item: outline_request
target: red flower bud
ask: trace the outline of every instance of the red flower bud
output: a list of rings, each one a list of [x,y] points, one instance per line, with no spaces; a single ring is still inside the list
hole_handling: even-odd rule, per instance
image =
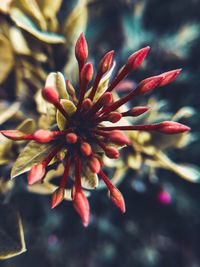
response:
[[[135,69],[141,65],[144,60],[150,49],[150,47],[148,46],[146,47],[141,49],[137,51],[130,56],[129,57],[125,66],[129,71],[129,72]]]
[[[86,60],[87,60],[88,54],[88,48],[86,40],[83,34],[84,33],[81,33],[76,43],[75,48],[75,55],[77,60],[79,64],[79,65],[83,66]]]
[[[100,102],[101,100],[101,106],[106,106],[112,102],[112,93],[108,92],[104,93],[106,94],[102,94],[104,95],[102,96]]]
[[[100,169],[101,169],[101,165],[99,161],[96,157],[91,157],[88,161],[88,165],[90,169],[93,173],[99,173]]]
[[[57,91],[52,87],[46,87],[42,89],[42,95],[44,99],[50,103],[55,104],[58,102],[59,102],[59,95]]]
[[[160,85],[163,79],[163,77],[161,76],[154,76],[147,78],[142,81],[141,81],[136,89],[139,94],[144,94],[149,92],[152,91],[152,90]]]
[[[105,148],[105,152],[107,157],[112,158],[114,159],[119,157],[119,155],[120,155],[118,150],[114,147],[110,146],[106,146]]]
[[[124,199],[121,193],[117,188],[113,186],[110,190],[109,188],[110,192],[110,197],[114,204],[119,208],[122,213],[125,213],[126,210],[125,205]]]
[[[130,110],[127,111],[122,113],[123,116],[129,116],[136,117],[143,114],[144,113],[150,109],[146,107],[138,106],[139,107],[135,107]]]
[[[107,120],[113,123],[115,123],[119,121],[122,117],[122,115],[120,113],[116,112],[112,112],[108,115]]]
[[[80,147],[81,151],[82,152],[84,156],[90,156],[92,152],[92,149],[89,143],[85,142],[83,142]]]
[[[33,135],[34,140],[38,142],[43,143],[49,142],[53,140],[54,140],[54,136],[53,132],[47,130],[39,129],[41,130],[37,130]]]
[[[157,131],[162,132],[160,133],[173,134],[185,132],[190,130],[190,128],[189,127],[184,125],[177,122],[169,121],[165,121],[160,123],[159,123],[157,127]]]
[[[102,75],[106,73],[112,66],[113,60],[113,56],[114,52],[113,50],[109,52],[105,54],[105,55],[100,62],[98,69],[99,75]]]
[[[52,209],[59,205],[63,200],[64,199],[65,191],[64,187],[61,187],[57,188],[54,192],[52,196],[52,200],[51,207]]]
[[[183,69],[174,69],[176,70],[172,70],[167,72],[162,73],[160,76],[164,77],[163,78],[162,82],[158,85],[160,86],[163,86],[167,84],[172,82],[178,75],[181,71]]]
[[[2,134],[6,137],[10,139],[15,141],[20,140],[26,140],[30,135],[24,133],[18,130],[2,130],[1,132],[0,130],[1,134]]]
[[[86,63],[88,64],[85,64],[81,72],[81,82],[82,84],[86,84],[86,85],[92,80],[93,72],[93,67],[91,63]]]
[[[89,204],[87,199],[82,191],[76,191],[75,194],[73,201],[73,203],[74,207],[80,216],[82,220],[84,226],[87,227],[89,223],[90,215],[90,209]]]
[[[111,131],[111,132],[109,136],[109,141],[119,145],[125,145],[130,144],[130,140],[129,139],[122,131],[118,130],[115,130]]]
[[[85,99],[84,99],[82,104],[82,108],[84,111],[88,111],[92,106],[92,102],[91,99],[87,98]]]
[[[66,135],[66,141],[71,144],[75,144],[77,142],[78,138],[76,134],[74,133],[70,133]]]
[[[30,170],[28,176],[28,184],[31,185],[32,185],[40,181],[41,181],[41,180],[44,176],[46,171],[45,168],[46,167],[45,164],[41,163],[34,165],[33,166]]]

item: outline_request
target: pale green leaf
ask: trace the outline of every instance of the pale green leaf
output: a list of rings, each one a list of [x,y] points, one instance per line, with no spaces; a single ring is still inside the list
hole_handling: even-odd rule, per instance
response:
[[[81,177],[81,184],[83,188],[88,189],[94,189],[98,187],[99,182],[97,174],[96,174],[92,172],[91,171],[88,167],[84,167],[82,171],[83,175]]]
[[[60,72],[51,72],[47,77],[45,85],[45,87],[52,87],[56,89],[58,91],[60,98],[67,99],[69,98],[69,96],[66,89],[66,83],[63,74]]]
[[[15,22],[17,26],[26,31],[41,41],[52,44],[63,43],[65,42],[65,37],[51,32],[43,32],[37,28],[35,24],[24,14],[19,9],[13,8],[12,7],[11,16],[12,20]]]
[[[76,107],[73,103],[72,101],[65,99],[61,99],[60,103],[61,103],[64,109],[69,116],[70,118],[71,116],[71,115],[75,113],[76,109]],[[58,127],[61,130],[65,130],[68,123],[67,119],[65,118],[61,112],[57,110],[56,118]]]
[[[14,164],[11,173],[11,179],[23,173],[28,171],[33,165],[38,163],[45,159],[49,154],[55,145],[54,143],[48,143],[42,144],[34,141],[30,141],[21,152]]]
[[[19,215],[10,205],[6,204],[4,205],[0,205],[0,211],[1,215],[0,224],[0,259],[3,260],[19,255],[27,250],[26,249],[24,238],[23,228],[21,219]]]

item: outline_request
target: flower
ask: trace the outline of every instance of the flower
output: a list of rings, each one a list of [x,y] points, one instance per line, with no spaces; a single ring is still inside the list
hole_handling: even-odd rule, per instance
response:
[[[74,184],[71,191],[72,199],[74,207],[81,217],[84,226],[88,225],[90,217],[90,210],[88,201],[82,189],[82,177],[86,175],[85,180],[89,179],[88,173],[93,174],[92,179],[97,176],[104,181],[110,193],[110,197],[113,202],[120,210],[123,214],[125,211],[125,205],[123,197],[119,190],[113,185],[102,168],[103,164],[102,157],[104,155],[111,159],[117,159],[120,155],[118,147],[129,145],[130,141],[124,133],[124,131],[153,131],[166,134],[175,134],[188,131],[189,127],[179,123],[171,121],[165,121],[156,123],[137,125],[122,125],[123,117],[129,117],[137,116],[147,111],[147,108],[136,107],[124,112],[119,112],[119,108],[134,97],[147,93],[160,86],[163,86],[173,81],[181,71],[180,69],[169,71],[156,76],[147,78],[140,82],[136,88],[123,97],[114,102],[112,92],[119,83],[132,71],[140,66],[151,48],[147,47],[143,48],[131,55],[110,84],[102,90],[101,83],[105,76],[114,67],[113,58],[114,51],[108,52],[99,63],[97,72],[91,89],[87,90],[93,76],[93,67],[91,63],[87,63],[88,51],[87,43],[83,34],[81,34],[77,41],[75,48],[75,55],[78,63],[79,71],[79,89],[77,94],[69,81],[66,82],[68,91],[64,93],[67,99],[62,99],[58,91],[52,82],[48,82],[42,90],[42,97],[55,108],[57,122],[56,129],[40,129],[30,135],[17,130],[4,130],[0,132],[5,136],[13,140],[31,140],[29,147],[36,146],[39,152],[39,156],[35,156],[31,163],[22,170],[22,164],[17,166],[18,170],[17,175],[25,171],[29,168],[28,183],[31,185],[40,181],[44,178],[47,166],[57,161],[63,161],[65,164],[64,172],[59,185],[53,194],[52,201],[52,208],[56,207],[64,198],[67,181],[69,176],[74,176]],[[26,147],[20,155],[22,160],[27,151]],[[63,84],[64,78],[59,73],[59,82]],[[45,152],[41,152],[43,147],[45,147]],[[14,166],[15,172],[16,177],[16,166]]]

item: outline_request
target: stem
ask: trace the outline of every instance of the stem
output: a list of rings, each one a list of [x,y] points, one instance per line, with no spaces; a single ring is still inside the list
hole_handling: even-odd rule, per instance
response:
[[[53,158],[58,152],[64,143],[65,142],[62,142],[56,146],[50,153],[47,157],[48,158],[46,158],[41,162],[43,163],[47,166]]]
[[[104,182],[110,191],[112,188],[114,188],[113,184],[111,183],[109,179],[106,175],[101,169],[100,172],[98,174]]]
[[[71,160],[69,156],[66,160],[66,163],[64,173],[61,180],[60,184],[61,185],[59,186],[64,188],[66,184],[69,172],[69,171]]]
[[[64,109],[60,102],[57,102],[53,105],[55,105],[57,109],[61,112],[66,119],[69,120],[70,118],[66,111]]]
[[[76,192],[80,192],[82,191],[81,182],[81,175],[82,163],[80,158],[77,153],[77,152],[76,150],[75,157],[75,186]]]
[[[156,124],[141,125],[125,126],[118,126],[104,127],[100,127],[97,129],[102,130],[109,130],[107,131],[116,130],[125,130],[123,131],[130,130],[137,130],[148,131],[152,131],[157,130],[157,129],[159,125],[158,123],[154,123]]]

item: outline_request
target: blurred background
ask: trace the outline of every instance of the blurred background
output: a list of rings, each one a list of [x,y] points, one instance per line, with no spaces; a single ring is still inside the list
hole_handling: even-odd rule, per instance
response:
[[[127,85],[119,89],[119,95],[123,94],[124,87],[128,87],[142,79],[175,68],[183,68],[181,75],[173,84],[155,91],[150,96],[134,100],[135,105],[143,105],[151,96],[153,104],[157,103],[157,112],[154,116],[154,122],[161,117],[171,117],[185,106],[184,115],[180,115],[181,121],[192,128],[192,134],[187,141],[187,146],[170,146],[165,152],[173,162],[188,164],[175,166],[154,168],[150,155],[142,152],[141,156],[146,160],[140,165],[127,170],[118,187],[125,197],[127,212],[122,216],[108,200],[106,190],[94,190],[89,199],[91,207],[91,222],[88,228],[83,227],[79,217],[74,210],[70,202],[65,201],[55,210],[50,210],[50,197],[28,192],[26,185],[26,175],[15,178],[15,184],[10,186],[8,191],[2,193],[2,203],[7,203],[19,211],[22,219],[27,251],[20,255],[0,262],[1,267],[24,267],[28,266],[53,267],[125,267],[200,267],[200,198],[199,151],[200,147],[198,134],[200,127],[198,112],[200,104],[199,90],[200,86],[200,30],[200,0],[93,0],[87,1],[65,0],[61,1],[35,0],[6,1],[0,0],[0,109],[4,117],[0,116],[1,128],[16,127],[26,116],[37,117],[33,97],[44,84],[47,74],[51,71],[61,71],[75,83],[73,46],[78,35],[84,30],[89,46],[90,58],[96,67],[104,52],[115,49],[116,66],[120,67],[131,53],[147,45],[152,47],[143,67],[128,76]],[[12,164],[18,152],[18,148],[14,147],[8,162],[1,165],[1,175],[7,182]],[[9,120],[5,119],[6,109],[10,112]],[[128,157],[130,151],[124,151],[124,158]],[[156,146],[155,138],[152,146]]]

